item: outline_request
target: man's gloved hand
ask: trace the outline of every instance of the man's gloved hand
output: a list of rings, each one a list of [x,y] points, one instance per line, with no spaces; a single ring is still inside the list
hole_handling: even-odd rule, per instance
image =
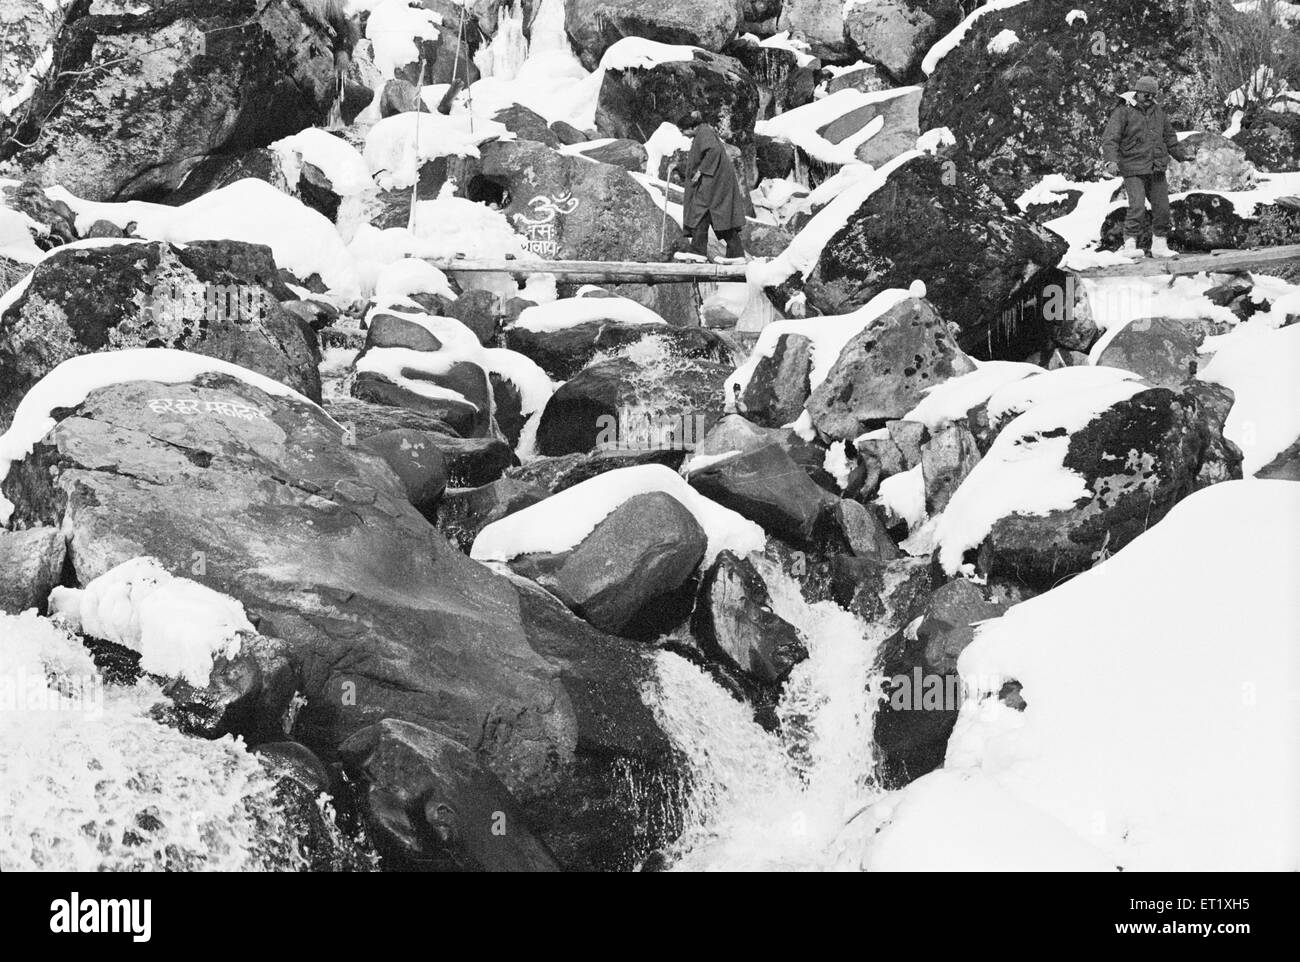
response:
[[[1109,177],[1115,177],[1119,175],[1119,166],[1117,162],[1109,160],[1102,162],[1101,169],[1104,174]]]

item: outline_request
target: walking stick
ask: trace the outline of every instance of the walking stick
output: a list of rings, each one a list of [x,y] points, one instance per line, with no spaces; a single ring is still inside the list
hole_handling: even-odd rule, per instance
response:
[[[665,252],[666,246],[666,227],[668,216],[668,206],[670,197],[669,190],[671,183],[671,177],[676,168],[672,166],[668,169],[664,186],[664,199],[661,226],[661,242],[660,246],[661,252]]]

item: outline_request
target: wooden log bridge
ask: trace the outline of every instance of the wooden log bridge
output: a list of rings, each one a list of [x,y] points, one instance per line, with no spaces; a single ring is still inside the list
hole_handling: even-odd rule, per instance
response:
[[[1204,254],[1182,254],[1175,258],[1143,258],[1126,263],[1071,270],[1073,274],[1086,278],[1119,277],[1139,277],[1191,275],[1203,272],[1214,273],[1230,273],[1244,271],[1266,272],[1267,268],[1280,266],[1292,262],[1300,262],[1300,244],[1246,250],[1226,249]]]
[[[727,264],[672,262],[655,263],[565,260],[527,261],[523,260],[495,260],[464,258],[428,258],[428,262],[445,272],[504,273],[518,279],[541,273],[549,273],[566,282],[581,284],[632,283],[651,284],[704,282],[731,283],[746,281],[747,264]]]

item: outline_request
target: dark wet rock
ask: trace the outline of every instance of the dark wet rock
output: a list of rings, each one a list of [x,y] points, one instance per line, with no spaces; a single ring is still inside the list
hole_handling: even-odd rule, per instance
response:
[[[795,665],[807,657],[806,646],[796,627],[773,612],[768,587],[752,562],[729,551],[722,551],[702,579],[691,624],[693,633],[708,656],[720,660],[765,684],[775,684],[784,679]]]
[[[794,422],[801,414],[810,393],[811,356],[812,342],[809,338],[796,334],[785,334],[778,338],[773,353],[760,359],[741,396],[736,409],[747,418],[758,424],[775,427]]]
[[[399,870],[466,871],[557,871],[559,867],[545,845],[532,835],[520,810],[501,781],[482,767],[469,748],[418,725],[390,718],[355,732],[339,749],[350,775],[363,786],[366,823],[388,868]]]
[[[689,483],[707,497],[756,522],[771,534],[798,543],[808,542],[820,517],[834,505],[835,498],[812,481],[804,471],[778,443],[769,443],[741,454],[715,461],[700,469],[692,470],[688,477]]]
[[[437,523],[439,528],[461,551],[468,553],[476,537],[485,527],[515,512],[544,500],[551,492],[539,486],[511,478],[500,478],[483,486],[448,490],[439,505]]]
[[[382,458],[401,480],[412,505],[431,521],[434,517],[440,500],[447,485],[448,471],[446,459],[437,444],[440,436],[412,429],[395,429],[374,435],[359,443],[360,447]]]

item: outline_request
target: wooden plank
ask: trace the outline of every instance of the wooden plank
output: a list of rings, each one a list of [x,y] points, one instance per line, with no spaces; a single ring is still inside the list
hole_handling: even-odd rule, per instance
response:
[[[1206,254],[1183,254],[1176,258],[1145,258],[1128,263],[1093,267],[1071,271],[1077,275],[1085,278],[1189,275],[1204,272],[1229,272],[1258,269],[1294,261],[1300,261],[1300,245],[1282,246],[1249,250],[1224,250]]]
[[[721,283],[746,281],[747,264],[727,265],[674,262],[654,263],[561,260],[535,261],[493,260],[467,258],[444,259],[431,258],[428,263],[447,272],[505,273],[519,279],[540,273],[551,273],[570,283],[643,283],[648,284],[702,281]]]

